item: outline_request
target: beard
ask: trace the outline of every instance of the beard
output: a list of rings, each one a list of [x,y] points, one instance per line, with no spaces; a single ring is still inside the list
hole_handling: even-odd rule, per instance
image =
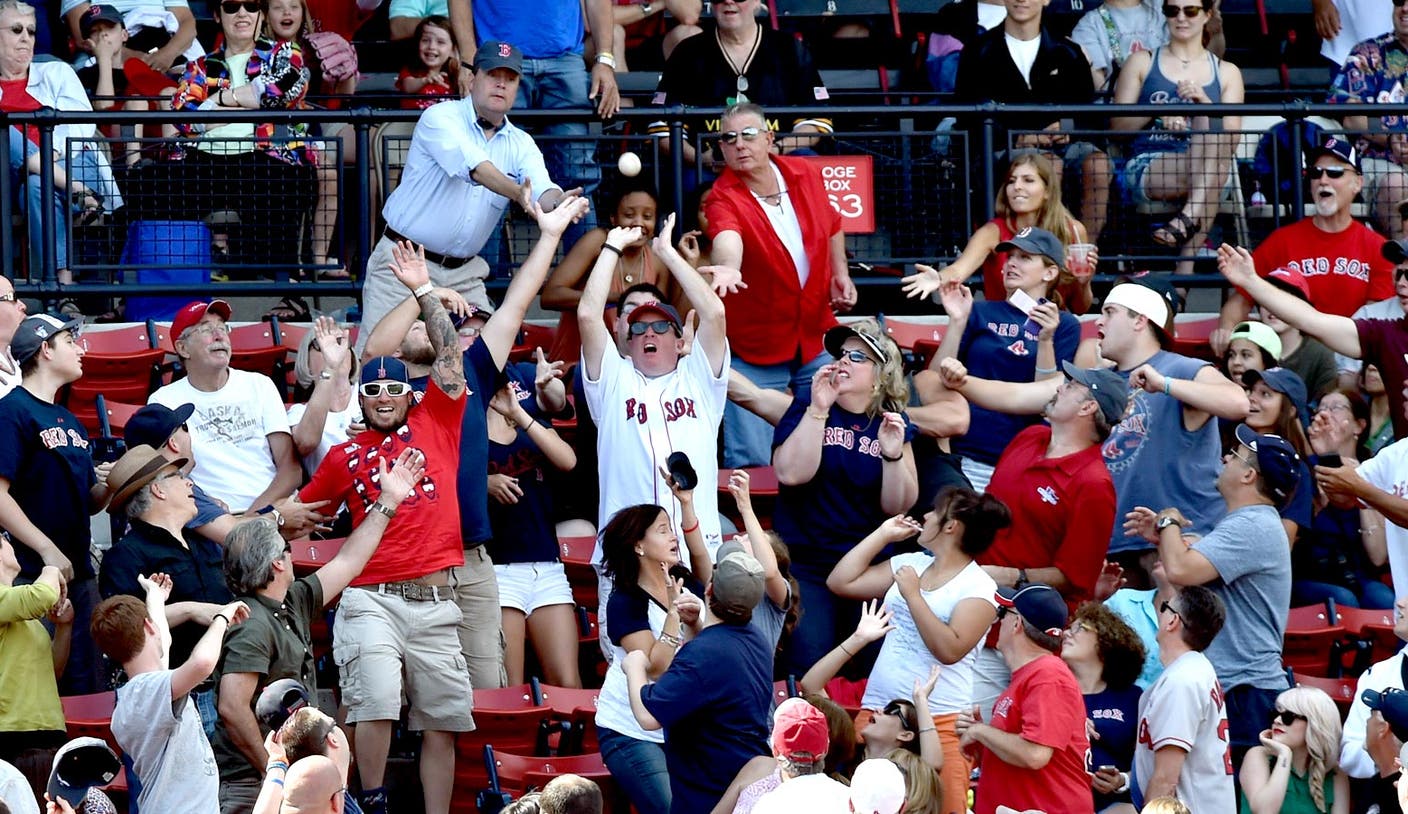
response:
[[[429,365],[434,363],[436,359],[436,354],[432,346],[428,342],[424,344],[408,345],[404,343],[400,349],[400,357],[406,364]]]

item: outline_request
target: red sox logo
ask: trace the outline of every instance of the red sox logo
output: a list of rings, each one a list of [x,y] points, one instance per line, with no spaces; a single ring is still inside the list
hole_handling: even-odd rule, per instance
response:
[[[498,48],[498,54],[500,57],[507,58],[511,56],[512,50],[512,46],[507,43],[499,43]]]

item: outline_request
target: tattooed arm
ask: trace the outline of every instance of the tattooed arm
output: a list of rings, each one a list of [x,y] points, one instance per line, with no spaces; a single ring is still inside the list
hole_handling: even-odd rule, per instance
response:
[[[444,306],[431,285],[428,268],[425,263],[423,247],[416,246],[408,241],[401,241],[392,247],[393,258],[390,267],[397,278],[413,292],[423,288],[418,299],[427,334],[437,357],[429,374],[441,391],[452,398],[457,398],[464,392],[466,381],[463,368],[463,358],[458,343],[457,333]]]

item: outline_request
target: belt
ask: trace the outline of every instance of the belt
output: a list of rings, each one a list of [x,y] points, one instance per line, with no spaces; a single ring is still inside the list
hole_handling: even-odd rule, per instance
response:
[[[447,256],[425,249],[423,254],[427,260],[448,269],[458,268],[468,263],[473,257],[460,258]],[[395,241],[416,242],[388,226],[384,229],[384,236]]]
[[[425,585],[415,582],[395,582],[369,585],[365,586],[355,586],[365,590],[385,595],[396,596],[408,602],[425,602],[452,601],[454,597],[454,589],[450,586],[435,586]]]

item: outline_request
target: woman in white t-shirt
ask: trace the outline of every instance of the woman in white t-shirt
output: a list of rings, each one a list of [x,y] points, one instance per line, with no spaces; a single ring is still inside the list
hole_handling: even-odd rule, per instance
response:
[[[295,378],[300,389],[312,388],[307,402],[288,406],[288,417],[297,451],[309,475],[314,472],[332,447],[348,440],[349,426],[362,420],[360,404],[353,398],[358,374],[358,361],[344,329],[333,319],[322,315],[302,340],[295,361]]]
[[[968,772],[955,727],[957,715],[969,708],[975,652],[996,616],[995,583],[974,560],[992,544],[997,531],[1011,524],[1010,511],[999,499],[964,488],[946,488],[938,494],[922,525],[903,515],[892,518],[859,543],[837,564],[826,581],[829,589],[842,597],[861,600],[882,597],[894,619],[873,667],[862,702],[864,710],[883,711],[893,699],[908,697],[916,683],[925,681],[936,666],[944,665],[928,696],[929,711],[943,750],[944,811],[965,810]],[[899,555],[871,566],[872,559],[886,547],[917,535],[923,551]],[[919,721],[921,735],[927,722]]]

